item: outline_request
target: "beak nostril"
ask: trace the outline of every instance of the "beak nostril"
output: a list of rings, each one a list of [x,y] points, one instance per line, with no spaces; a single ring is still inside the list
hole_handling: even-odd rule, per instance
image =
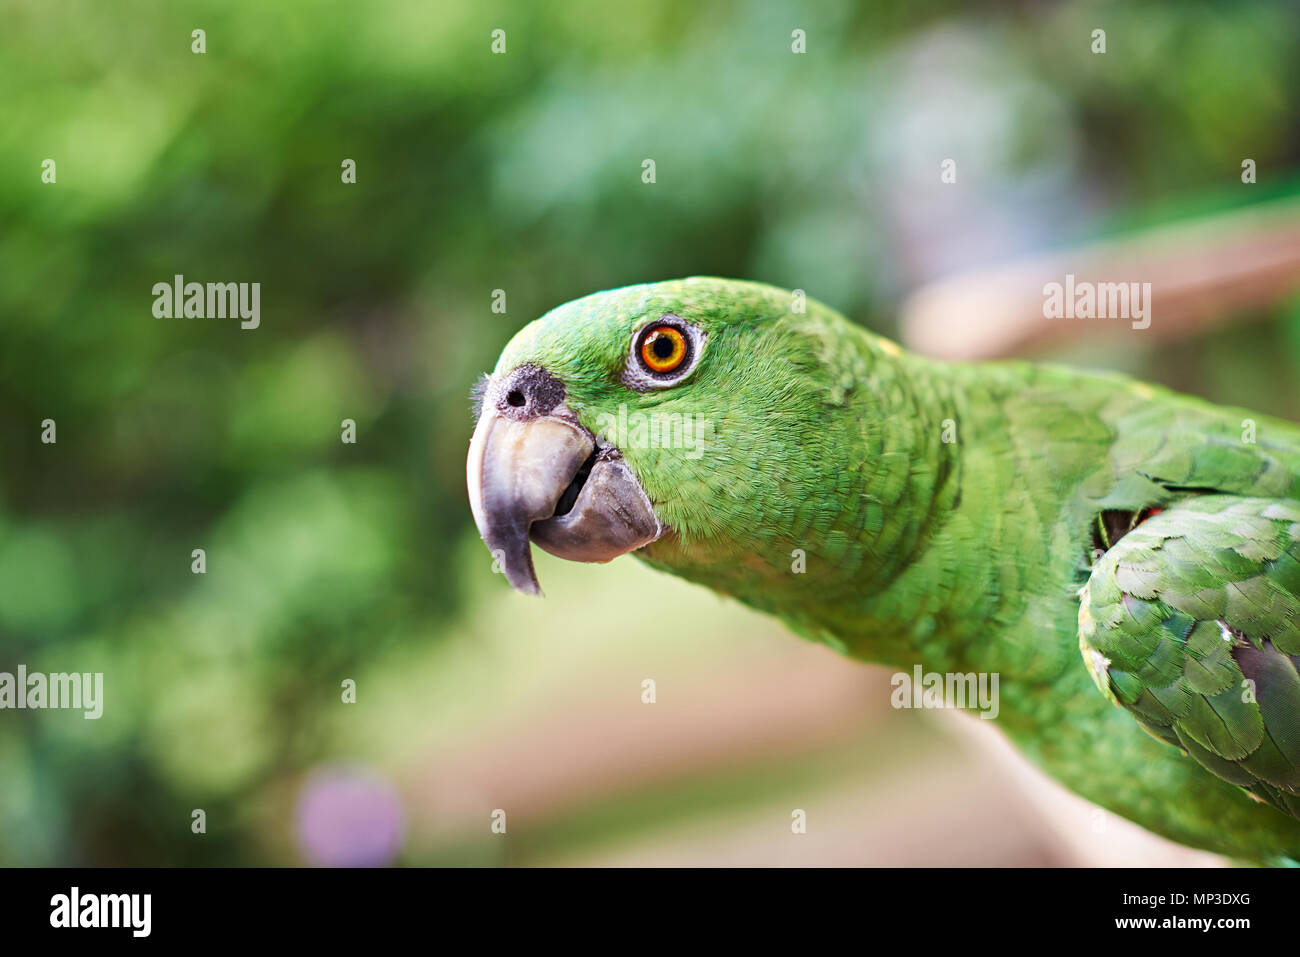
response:
[[[522,392],[516,389],[508,392],[506,399],[507,403],[513,407],[523,407],[526,403],[526,399]]]

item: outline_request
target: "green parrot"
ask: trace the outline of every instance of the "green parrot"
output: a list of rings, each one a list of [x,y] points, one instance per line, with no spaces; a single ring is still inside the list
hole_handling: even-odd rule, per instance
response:
[[[529,542],[565,559],[602,562],[630,552],[654,567],[733,597],[856,659],[942,674],[999,676],[999,726],[1029,759],[1081,796],[1172,840],[1247,861],[1282,864],[1300,857],[1300,427],[1268,416],[1218,406],[1123,377],[1019,361],[955,364],[914,356],[811,300],[771,286],[713,278],[692,278],[600,292],[558,307],[518,332],[476,390],[477,420],[466,467],[471,509],[483,538],[514,588],[538,594]]]

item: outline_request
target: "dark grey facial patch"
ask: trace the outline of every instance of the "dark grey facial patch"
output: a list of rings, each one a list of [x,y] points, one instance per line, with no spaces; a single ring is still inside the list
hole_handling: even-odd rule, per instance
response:
[[[531,364],[517,368],[492,389],[487,401],[503,416],[511,419],[522,420],[549,414],[565,400],[566,392],[563,383],[544,369]]]

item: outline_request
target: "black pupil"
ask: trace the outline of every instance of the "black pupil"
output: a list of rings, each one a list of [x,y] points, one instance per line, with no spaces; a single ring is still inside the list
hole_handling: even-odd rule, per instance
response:
[[[674,350],[674,344],[666,334],[659,334],[652,344],[652,350],[657,358],[664,360],[668,359],[672,354]]]

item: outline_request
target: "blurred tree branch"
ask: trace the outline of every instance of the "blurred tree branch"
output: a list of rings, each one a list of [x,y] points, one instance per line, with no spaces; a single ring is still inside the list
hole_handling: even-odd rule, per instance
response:
[[[1300,198],[1292,198],[1166,225],[1050,255],[1012,262],[1000,267],[959,275],[923,286],[906,301],[901,312],[901,336],[908,346],[927,355],[950,359],[986,359],[1033,352],[1106,329],[1116,334],[1132,332],[1128,322],[1050,318],[1046,315],[1044,286],[1072,274],[1077,282],[1151,282],[1152,319],[1149,332],[1158,339],[1179,339],[1194,335],[1202,326],[1277,304],[1300,288]]]

